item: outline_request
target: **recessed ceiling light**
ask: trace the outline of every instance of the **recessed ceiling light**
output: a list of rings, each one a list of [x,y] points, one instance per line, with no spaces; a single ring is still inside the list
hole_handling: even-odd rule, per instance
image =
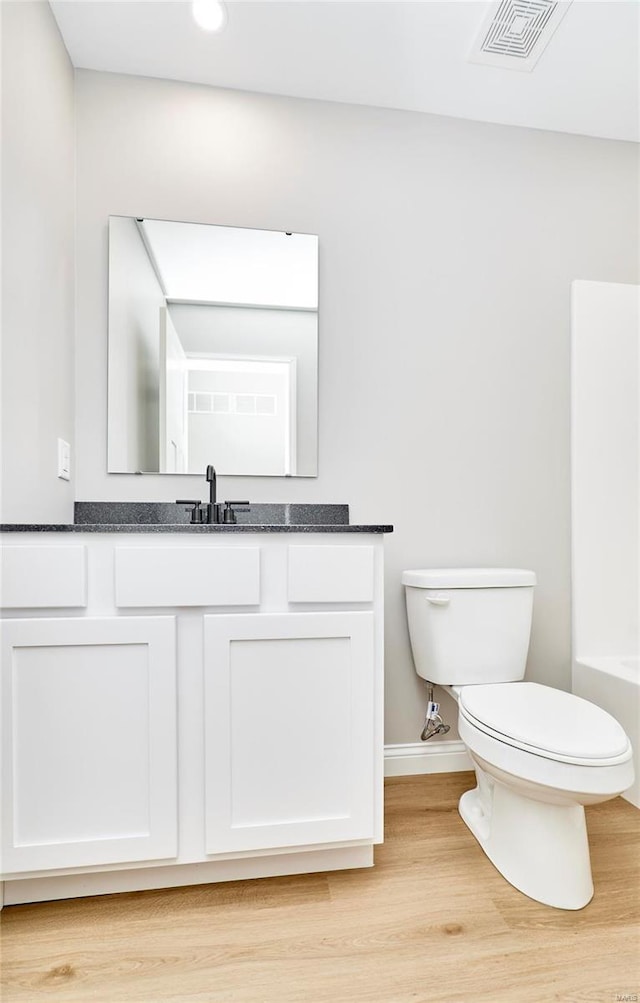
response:
[[[208,31],[220,31],[224,26],[227,20],[225,7],[221,0],[193,0],[192,9],[194,19],[201,28]]]

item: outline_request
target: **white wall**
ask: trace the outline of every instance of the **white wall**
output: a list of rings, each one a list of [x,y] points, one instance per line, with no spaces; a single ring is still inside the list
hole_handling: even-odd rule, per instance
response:
[[[640,466],[638,425],[639,407],[640,290],[638,286],[578,281],[573,284],[572,322],[572,496],[574,657],[578,659],[602,656],[632,656],[640,651],[639,534],[640,504],[639,488]]]
[[[1,520],[7,522],[69,522],[73,520],[74,486],[57,478],[57,438],[61,437],[72,445],[72,470],[77,458],[74,454],[74,307],[74,72],[47,2],[1,2],[0,9],[2,44],[2,299],[1,322],[2,348],[1,418]]]
[[[570,687],[569,399],[570,283],[576,278],[637,282],[637,151],[633,145],[386,110],[264,96],[155,80],[82,71],[77,74],[78,262],[78,499],[168,499],[207,494],[203,478],[106,476],[106,314],[107,216],[115,213],[317,233],[320,238],[320,439],[318,480],[221,478],[221,497],[245,497],[255,501],[350,502],[353,521],[395,523],[386,547],[386,614],[387,743],[418,740],[426,696],[412,668],[400,579],[401,569],[432,565],[499,565],[533,567],[539,578],[529,669],[530,679]]]
[[[109,427],[108,460],[109,469],[115,471],[159,470],[159,363],[160,311],[166,301],[134,219],[117,217],[110,220],[109,241]]]

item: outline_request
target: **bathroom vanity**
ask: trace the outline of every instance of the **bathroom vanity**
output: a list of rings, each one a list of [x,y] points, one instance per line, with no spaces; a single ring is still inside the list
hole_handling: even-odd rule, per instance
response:
[[[342,521],[292,524],[285,513],[281,522],[193,527],[174,523],[79,522],[63,527],[2,526],[2,875],[5,904],[122,891],[372,865],[374,844],[382,840],[383,535],[391,526],[355,526]]]

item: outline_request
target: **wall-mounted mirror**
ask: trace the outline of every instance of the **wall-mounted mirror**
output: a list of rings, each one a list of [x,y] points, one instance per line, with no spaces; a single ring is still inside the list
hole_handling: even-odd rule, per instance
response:
[[[202,473],[210,462],[224,475],[316,476],[317,468],[318,237],[313,235],[115,216],[109,218],[108,472],[117,473]]]

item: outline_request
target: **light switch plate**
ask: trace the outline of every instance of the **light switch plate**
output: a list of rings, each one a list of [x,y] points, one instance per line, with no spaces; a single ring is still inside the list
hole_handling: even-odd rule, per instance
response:
[[[65,480],[69,481],[71,474],[71,448],[69,443],[62,439],[58,438],[58,477]]]

